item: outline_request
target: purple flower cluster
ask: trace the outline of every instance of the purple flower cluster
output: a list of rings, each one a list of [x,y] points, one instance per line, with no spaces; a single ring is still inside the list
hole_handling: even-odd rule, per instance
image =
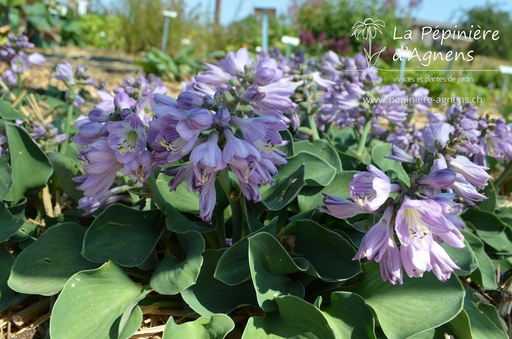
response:
[[[478,108],[468,103],[462,106],[460,101],[447,108],[444,114],[428,111],[428,107],[417,107],[421,113],[425,113],[428,119],[428,123],[420,129],[411,123],[404,124],[388,133],[384,133],[381,137],[416,158],[424,156],[425,152],[433,153],[443,150],[443,154],[457,153],[471,160],[477,165],[486,167],[488,156],[501,162],[512,160],[512,124],[507,124],[504,118],[492,118],[478,114]]]
[[[135,78],[129,77],[125,79],[122,86],[113,90],[115,94],[123,92],[133,99],[137,102],[134,109],[135,113],[141,120],[146,127],[153,118],[152,107],[155,103],[154,98],[154,94],[167,94],[168,88],[163,83],[161,79],[151,74],[146,77],[142,76]]]
[[[244,118],[230,112],[222,100],[223,96],[219,93],[213,97],[208,95],[200,96],[193,92],[187,91],[181,93],[176,100],[165,96],[156,95],[157,104],[153,109],[156,119],[150,122],[149,133],[149,142],[153,150],[156,165],[162,167],[172,166],[187,155],[190,162],[167,172],[175,176],[169,184],[172,191],[184,181],[188,182],[187,189],[199,192],[200,206],[200,217],[207,222],[211,219],[216,200],[215,181],[218,174],[228,167],[237,177],[242,192],[246,198],[255,202],[261,200],[259,185],[273,184],[272,175],[277,173],[276,167],[286,163],[286,155],[274,147],[286,144],[278,132],[287,128],[283,121],[273,116],[267,116]]]
[[[66,134],[63,133],[59,134],[58,129],[52,124],[48,122],[41,122],[34,120],[28,120],[24,121],[20,120],[16,120],[16,125],[23,125],[31,137],[39,146],[45,150],[49,150],[60,144],[64,142],[67,138]]]
[[[295,71],[299,70],[300,66],[305,64],[306,60],[306,56],[304,51],[302,49],[298,49],[294,50],[293,54],[288,58],[285,57],[277,47],[271,47],[269,51],[269,56],[277,61],[279,69],[281,69],[284,73],[286,75],[292,74],[294,70]]]
[[[2,75],[2,79],[9,87],[13,87],[17,85],[18,79],[31,65],[40,66],[45,63],[45,59],[43,55],[39,53],[35,53],[26,54],[23,50],[30,50],[34,48],[34,44],[30,43],[25,35],[20,34],[17,36],[11,33],[8,36],[8,40],[4,45],[0,47],[0,60],[10,65],[10,69],[5,70]]]
[[[457,216],[462,212],[464,204],[474,206],[476,202],[483,201],[486,197],[477,191],[486,187],[491,176],[486,172],[487,167],[476,164],[463,155],[447,151],[447,146],[451,142],[453,127],[445,123],[431,124],[423,130],[424,147],[423,158],[414,159],[400,148],[393,146],[392,159],[405,163],[409,166],[420,165],[414,169],[410,187],[394,185],[387,175],[372,165],[368,165],[368,171],[357,173],[349,184],[350,200],[326,194],[324,201],[325,205],[321,210],[338,218],[344,219],[365,213],[377,214],[383,212],[382,218],[365,235],[354,259],[361,259],[365,257],[380,263],[382,280],[395,284],[402,283],[402,266],[409,277],[421,277],[425,271],[432,271],[440,281],[446,281],[457,266],[442,247],[443,243],[456,248],[464,247],[463,237],[460,231],[465,225]],[[397,192],[399,197],[391,198],[390,192]],[[395,244],[394,233],[400,244]]]
[[[185,84],[184,88],[188,91],[193,91],[201,95],[215,96],[216,91],[230,96],[225,102],[229,111],[238,116],[245,116],[251,118],[255,116],[271,116],[287,124],[291,121],[283,114],[288,110],[292,110],[295,106],[290,98],[294,93],[298,84],[292,82],[287,78],[283,77],[283,72],[278,66],[276,60],[265,54],[258,55],[255,61],[249,56],[247,49],[243,48],[236,52],[229,52],[226,57],[215,65],[206,63],[208,70],[194,77],[192,82]]]
[[[397,126],[392,132],[387,134],[386,141],[396,146],[415,157],[421,156],[422,148],[423,134],[421,130],[417,128],[414,124],[410,123],[406,123],[401,126]]]
[[[377,74],[377,70],[368,66],[366,59],[362,54],[358,54],[353,58],[340,57],[330,50],[318,66],[322,76],[334,82],[332,89],[326,91],[321,103],[321,107],[317,115],[317,126],[323,131],[331,124],[337,124],[340,128],[349,127],[361,130],[369,119],[373,122],[373,133],[380,134],[384,131],[379,124],[383,119],[400,128],[410,116],[415,108],[425,110],[425,104],[418,105],[414,104],[414,100],[408,100],[408,96],[412,95],[419,102],[426,102],[420,99],[428,95],[428,91],[422,88],[403,88],[395,84],[389,85],[380,85],[382,80]]]
[[[79,157],[86,173],[73,179],[81,184],[77,187],[84,192],[84,197],[79,202],[79,208],[89,213],[102,206],[124,198],[125,197],[115,195],[116,190],[112,191],[111,188],[119,171],[139,185],[147,179],[153,168],[153,157],[147,147],[147,128],[134,110],[137,102],[122,91],[113,97],[107,91],[100,94],[103,99],[87,116],[76,121],[75,125],[79,131],[73,138],[73,142],[84,147],[79,153]]]
[[[97,92],[103,100],[85,117],[74,124],[80,130],[72,140],[85,148],[78,153],[86,173],[74,179],[81,184],[78,188],[84,191],[84,198],[80,200],[80,208],[90,212],[120,197],[111,188],[119,171],[137,184],[143,184],[155,166],[166,168],[165,172],[175,177],[169,183],[171,191],[186,180],[188,189],[199,192],[201,219],[210,222],[216,201],[215,182],[220,172],[230,169],[238,180],[239,188],[246,198],[255,202],[262,200],[258,186],[273,184],[272,175],[277,174],[277,167],[286,163],[286,155],[275,148],[286,144],[279,132],[286,129],[289,121],[283,113],[294,107],[290,97],[297,85],[286,80],[274,59],[260,56],[254,68],[246,50],[242,49],[236,53],[231,53],[217,65],[208,64],[209,70],[195,77],[192,82],[185,86],[192,90],[182,92],[176,100],[164,95],[167,89],[158,78],[128,78],[121,88],[114,89],[115,97],[104,91]]]
[[[74,73],[72,66],[68,62],[64,62],[57,65],[56,70],[56,74],[53,76],[57,79],[63,81],[69,90],[68,90],[65,95],[67,101],[72,91],[73,95],[73,106],[78,108],[83,105],[84,99],[79,95],[78,90],[78,86],[87,85],[93,85],[94,81],[86,72],[86,67],[78,65]]]
[[[448,108],[445,113],[445,117],[434,114],[429,115],[431,123],[435,123],[441,120],[453,126],[453,133],[455,139],[450,146],[466,156],[471,158],[480,165],[486,165],[486,157],[492,157],[499,161],[512,160],[512,124],[506,124],[505,118],[491,118],[478,114],[478,108],[468,103],[462,106],[459,102]]]

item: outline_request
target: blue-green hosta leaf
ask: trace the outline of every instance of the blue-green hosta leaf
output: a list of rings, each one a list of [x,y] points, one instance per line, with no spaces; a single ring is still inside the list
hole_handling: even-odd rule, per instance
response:
[[[270,211],[278,211],[286,207],[293,201],[305,184],[304,177],[304,165],[300,165],[294,172],[288,174],[280,171],[280,175],[276,176],[276,183],[263,191],[262,196],[263,203]]]
[[[8,157],[4,155],[5,156],[0,156],[0,201],[3,200],[9,191],[12,183],[12,178],[11,169],[9,164]]]
[[[359,171],[344,171],[336,175],[329,185],[320,190],[316,187],[304,187],[298,195],[298,202],[300,211],[306,211],[317,208],[318,206],[323,205],[323,193],[346,198],[349,198],[349,183],[353,178],[353,176]]]
[[[250,272],[248,250],[248,237],[245,237],[228,248],[221,257],[216,267],[214,275],[215,278],[229,285],[236,285],[250,279]],[[275,236],[276,232],[276,228],[277,218],[274,218],[270,223],[253,234],[260,232],[265,232]]]
[[[119,335],[119,339],[127,339],[131,337],[140,327],[143,320],[143,314],[141,309],[139,306],[135,306],[131,311],[129,316],[126,322],[122,328]]]
[[[165,203],[164,209],[166,216],[166,225],[167,229],[173,232],[178,233],[184,233],[188,231],[193,230],[197,231],[201,233],[210,232],[214,231],[214,227],[212,225],[205,223],[198,223],[191,221],[188,219],[169,203]]]
[[[4,204],[0,202],[0,243],[7,240],[18,231],[25,221],[12,215],[10,211],[6,208]]]
[[[172,255],[164,258],[157,267],[151,279],[151,287],[161,294],[168,294],[172,295],[177,294],[183,291],[196,283],[203,261],[202,253],[205,251],[205,243],[201,234],[196,231],[190,231],[181,235],[181,241],[186,258],[182,262]]]
[[[466,288],[466,294],[464,304],[464,309],[469,317],[469,320],[472,334],[474,339],[507,339],[508,337],[501,325],[499,320],[499,316],[495,307],[489,304],[487,304],[480,298],[476,296],[477,292],[473,290]]]
[[[470,274],[478,268],[477,260],[471,246],[466,239],[464,241],[465,247],[461,248],[455,248],[444,243],[443,247],[449,256],[460,269],[456,271],[459,276],[464,276]]]
[[[491,290],[493,289],[497,289],[497,285],[495,276],[495,269],[493,264],[491,260],[485,250],[483,242],[478,237],[471,233],[463,230],[462,233],[464,236],[466,241],[471,248],[474,254],[478,269],[473,272],[471,276],[473,280],[480,284],[483,288]],[[472,225],[469,222],[468,225]]]
[[[249,319],[243,334],[242,338],[247,339],[264,339],[269,338],[273,339],[282,338],[312,338],[332,339],[336,338],[335,333],[331,328],[329,323],[322,312],[313,305],[295,296],[290,295],[274,297],[277,308],[275,312],[269,312],[264,317],[253,317]]]
[[[308,268],[307,264],[303,267],[298,266],[275,237],[267,233],[261,232],[249,237],[249,262],[252,279],[260,307],[266,311],[274,311],[277,307],[273,299],[278,295],[285,295],[289,294],[304,298],[304,287],[300,282],[292,280],[287,274],[306,271]]]
[[[336,145],[337,149],[339,153],[340,159],[342,161],[342,165],[345,170],[365,170],[366,165],[370,164],[372,159],[370,154],[366,148],[365,148],[361,154],[358,154],[355,149],[349,148],[343,145]]]
[[[391,155],[392,145],[388,143],[384,143],[373,147],[372,152],[372,160],[382,171],[386,172],[391,171],[395,173],[401,182],[408,186],[410,185],[410,180],[409,176],[403,167],[401,162],[386,158],[387,156]]]
[[[194,213],[199,214],[199,201],[197,192],[189,192],[187,189],[187,183],[183,183],[177,187],[175,191],[170,191],[169,186],[169,181],[173,178],[161,173],[156,179],[152,176],[147,180],[155,195],[155,200],[160,209],[164,209],[165,202],[171,205],[176,209],[181,212]]]
[[[439,326],[453,319],[461,311],[464,300],[464,290],[458,278],[454,275],[444,283],[440,281],[431,273],[427,273],[421,278],[410,278],[404,277],[403,285],[394,285],[382,281],[378,264],[371,262],[364,264],[360,284],[349,290],[360,295],[374,311],[381,327],[386,335],[390,338],[405,338]]]
[[[17,293],[10,288],[7,283],[11,269],[11,268],[15,261],[15,259],[8,251],[5,246],[1,246],[0,251],[0,312],[8,308],[17,304],[29,296],[28,295],[22,294]]]
[[[71,179],[79,175],[80,175],[80,166],[79,162],[61,153],[53,152],[48,152],[47,155],[49,158],[54,169],[51,179],[50,185],[50,189],[52,192],[59,190],[69,195],[73,200],[78,201],[84,194],[76,188],[77,184]]]
[[[470,321],[467,312],[463,309],[456,317],[449,322],[435,329],[434,333],[432,338],[442,338],[447,336],[445,335],[451,335],[455,338],[469,338],[467,339],[475,338],[472,334],[470,325]],[[424,337],[421,335],[427,332],[423,332],[410,338],[419,339]]]
[[[8,282],[9,286],[14,290],[21,293],[46,295],[47,296],[54,295],[61,291],[67,280],[76,272],[97,267],[98,264],[90,262],[81,256],[80,252],[86,228],[76,223],[64,223],[50,228],[36,241],[19,254],[13,267]]]
[[[215,231],[211,225],[204,223],[196,223],[186,218],[182,213],[188,213],[199,214],[199,201],[197,192],[189,192],[186,188],[188,183],[183,183],[177,187],[175,191],[169,191],[169,183],[171,177],[161,173],[156,179],[152,174],[148,181],[150,187],[155,196],[154,199],[155,204],[166,214],[166,225],[168,230],[178,233],[184,233],[190,230],[195,230],[201,233]]]
[[[295,251],[303,256],[312,266],[320,278],[326,281],[340,281],[349,279],[360,273],[361,269],[359,261],[354,261],[353,258],[356,253],[355,249],[340,235],[323,227],[314,221],[308,220],[298,220],[295,226]]]
[[[166,324],[163,335],[163,339],[186,338],[224,338],[228,333],[234,329],[235,325],[232,319],[228,316],[224,314],[215,314],[209,318],[201,317],[193,321],[184,323],[179,325],[175,323],[172,315],[169,319]]]
[[[4,100],[0,100],[0,118],[4,119],[5,120],[17,120],[15,119],[23,120],[27,118],[26,116],[17,110],[12,107],[10,102]]]
[[[139,211],[120,204],[114,204],[106,209],[96,218],[88,229],[84,238],[82,255],[90,261],[101,263],[111,260],[123,266],[132,267],[142,264],[151,253],[159,240],[162,228],[159,224],[161,214],[159,210]]]
[[[23,199],[25,192],[45,186],[53,171],[53,169],[48,158],[34,142],[24,129],[11,123],[5,122],[5,126],[11,159],[10,165],[12,170],[11,175],[12,184],[8,193],[4,198],[5,200],[17,202]]]
[[[487,197],[487,199],[483,200],[484,201],[478,203],[477,205],[480,210],[486,211],[493,214],[496,208],[497,198],[497,193],[493,183],[489,182],[487,186],[485,188],[481,193]]]
[[[486,211],[469,208],[462,216],[464,220],[470,222],[472,226],[476,230],[476,234],[480,237],[482,241],[496,250],[501,253],[512,254],[512,241],[507,237],[506,229],[510,227],[494,214]]]
[[[203,316],[208,318],[215,314],[222,313],[226,314],[238,307],[242,305],[257,305],[257,302],[253,285],[251,281],[246,281],[235,286],[230,286],[214,278],[214,271],[221,256],[225,249],[215,250],[207,250],[203,253],[204,261],[199,276],[195,284],[181,293],[184,300],[193,310]]]
[[[331,303],[326,307],[320,309],[327,320],[332,330],[337,338],[375,338],[375,323],[371,309],[369,307],[361,297],[354,293],[338,291],[331,294]]]
[[[328,141],[323,139],[318,139],[320,140],[316,140],[312,143],[308,140],[304,140],[293,143],[293,151],[295,155],[301,152],[308,152],[319,156],[333,166],[336,170],[336,174],[341,173],[342,169],[342,165],[338,153],[334,148]]]
[[[143,292],[142,286],[134,282],[114,262],[108,262],[97,269],[79,272],[73,275],[66,283],[54,306],[50,323],[50,337],[55,338],[116,338],[119,334],[119,319],[127,309],[133,307],[133,303]]]
[[[315,154],[303,151],[293,156],[288,158],[288,163],[285,165],[279,168],[279,172],[276,178],[280,178],[288,176],[295,172],[299,167],[304,166],[305,167],[304,178],[307,186],[327,186],[333,179],[338,170],[326,161]]]

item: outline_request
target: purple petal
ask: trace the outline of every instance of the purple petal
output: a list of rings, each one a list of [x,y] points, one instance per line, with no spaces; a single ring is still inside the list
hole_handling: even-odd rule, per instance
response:
[[[319,210],[340,219],[345,219],[364,213],[368,213],[368,212],[353,202],[346,199],[325,194],[324,195],[324,201],[325,207],[319,207]]]

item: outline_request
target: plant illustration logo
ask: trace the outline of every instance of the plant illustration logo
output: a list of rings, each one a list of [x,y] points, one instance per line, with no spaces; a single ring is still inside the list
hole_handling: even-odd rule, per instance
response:
[[[364,46],[363,48],[368,64],[368,68],[374,68],[378,60],[380,55],[386,48],[385,46],[380,50],[372,54],[372,39],[374,39],[378,33],[382,34],[381,28],[385,27],[384,21],[380,20],[375,20],[371,18],[367,18],[363,21],[358,21],[353,25],[352,30],[352,34],[358,41],[361,37],[364,40],[368,40],[368,51]]]

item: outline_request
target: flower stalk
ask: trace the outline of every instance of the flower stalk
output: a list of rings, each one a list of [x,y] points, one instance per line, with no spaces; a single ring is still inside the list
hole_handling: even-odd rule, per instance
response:
[[[233,243],[235,243],[241,239],[243,220],[243,215],[239,200],[240,196],[235,190],[233,186],[229,177],[228,170],[224,169],[218,177],[219,182],[227,196],[232,213],[232,235]]]
[[[67,113],[65,125],[65,130],[66,138],[62,145],[60,150],[62,154],[65,154],[69,143],[71,131],[71,126],[73,119],[73,111],[74,107],[73,105],[75,97],[75,89],[71,88],[69,92],[68,100]]]
[[[509,162],[503,171],[498,178],[494,183],[496,190],[500,189],[499,188],[510,174],[510,173],[512,170],[512,161],[509,161]]]
[[[315,117],[315,115],[313,114],[308,114],[308,120],[309,126],[312,132],[312,137],[313,141],[319,140],[320,138],[316,124]]]
[[[356,151],[358,155],[362,158],[364,157],[364,150],[368,136],[369,133],[371,129],[372,119],[368,119],[368,120],[365,125],[359,141],[359,143]]]

